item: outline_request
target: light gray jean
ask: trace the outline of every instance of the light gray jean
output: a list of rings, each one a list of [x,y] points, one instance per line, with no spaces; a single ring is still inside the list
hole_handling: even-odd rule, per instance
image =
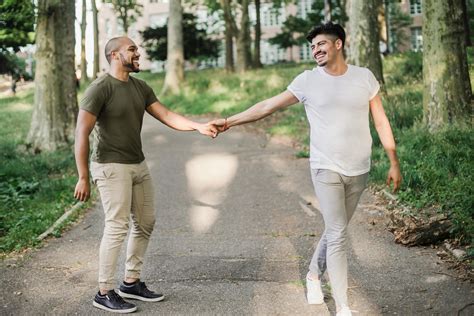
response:
[[[360,198],[367,185],[368,173],[356,176],[346,176],[330,170],[322,169],[312,169],[311,173],[314,187],[317,198],[320,204],[320,208],[325,224],[325,229],[311,261],[309,269],[312,274],[321,277],[327,269],[333,297],[337,307],[348,306],[347,292],[348,284],[347,270],[348,270],[346,250],[347,250],[347,226],[356,208]]]

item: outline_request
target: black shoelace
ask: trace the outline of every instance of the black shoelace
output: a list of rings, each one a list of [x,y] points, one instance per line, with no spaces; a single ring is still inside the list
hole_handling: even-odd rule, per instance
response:
[[[119,303],[120,304],[124,304],[125,302],[121,296],[119,295],[114,291],[111,291],[107,293],[107,295],[110,301]]]

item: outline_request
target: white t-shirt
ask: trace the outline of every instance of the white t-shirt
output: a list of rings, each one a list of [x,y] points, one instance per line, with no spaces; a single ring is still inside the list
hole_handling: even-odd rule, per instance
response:
[[[305,71],[296,77],[287,89],[304,105],[310,126],[310,164],[312,169],[328,169],[350,177],[367,173],[370,169],[370,161],[372,140],[369,128],[369,101],[377,95],[380,87],[378,82],[373,74],[369,69],[348,64],[348,69],[343,75],[335,76],[329,74],[321,67]]]

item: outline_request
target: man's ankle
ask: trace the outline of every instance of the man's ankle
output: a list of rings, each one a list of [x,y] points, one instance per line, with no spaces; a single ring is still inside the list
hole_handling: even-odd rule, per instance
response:
[[[319,276],[318,275],[313,273],[310,270],[307,275],[307,278],[314,281],[318,281],[319,280]]]
[[[123,282],[128,285],[130,285],[135,283],[140,279],[136,278],[125,278]]]
[[[104,296],[105,295],[110,291],[106,289],[99,289],[99,291],[100,295]]]

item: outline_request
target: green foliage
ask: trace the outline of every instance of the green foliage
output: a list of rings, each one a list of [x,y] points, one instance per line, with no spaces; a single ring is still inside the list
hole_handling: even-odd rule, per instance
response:
[[[412,23],[412,17],[408,14],[402,11],[398,0],[389,0],[387,8],[388,13],[388,20],[390,33],[389,36],[389,43],[390,47],[389,49],[391,53],[398,52],[398,46],[408,40],[408,36],[406,30]]]
[[[183,34],[184,58],[187,60],[201,60],[209,58],[217,58],[219,51],[219,41],[209,38],[205,29],[197,24],[197,17],[190,13],[183,13]],[[167,59],[167,23],[163,27],[147,27],[144,31],[140,32],[144,41],[143,45],[149,57],[153,60],[161,60],[163,61]]]
[[[0,52],[10,48],[17,52],[20,46],[21,47],[34,42],[32,34],[34,30],[35,17],[33,0],[4,0],[0,2]]]
[[[390,83],[397,85],[402,85],[407,83],[420,82],[423,76],[422,71],[423,57],[422,52],[413,52],[412,51],[401,54],[390,55],[390,61],[385,70],[385,76]]]
[[[72,190],[76,180],[73,154],[71,150],[65,150],[52,153],[45,153],[37,155],[28,154],[20,149],[28,131],[32,112],[33,96],[33,90],[19,93],[14,97],[0,98],[0,158],[1,162],[0,167],[0,253],[8,252],[37,244],[36,237],[42,233],[63,214],[65,210],[73,204]]]
[[[0,2],[0,74],[12,74],[17,77],[21,75],[26,76],[25,71],[24,60],[21,66],[22,60],[15,55],[15,54],[21,47],[34,42],[34,36],[33,36],[35,17],[34,10],[34,3],[30,0],[5,0]]]
[[[132,25],[138,19],[136,18],[142,15],[143,5],[138,2],[140,1],[134,0],[104,0],[105,3],[109,3],[113,5],[113,7],[124,30],[125,35],[126,34],[130,25]]]
[[[269,39],[269,42],[274,45],[278,45],[281,49],[286,49],[296,45],[301,45],[306,42],[305,35],[316,25],[321,24],[324,20],[324,0],[315,0],[313,3],[310,11],[305,18],[290,15],[286,19],[282,27],[281,32],[277,34],[272,38]],[[340,1],[331,1],[332,14],[332,21],[339,23],[343,23],[348,20],[343,6],[340,6]],[[282,6],[285,1],[279,1],[274,3],[275,8],[276,7]]]

